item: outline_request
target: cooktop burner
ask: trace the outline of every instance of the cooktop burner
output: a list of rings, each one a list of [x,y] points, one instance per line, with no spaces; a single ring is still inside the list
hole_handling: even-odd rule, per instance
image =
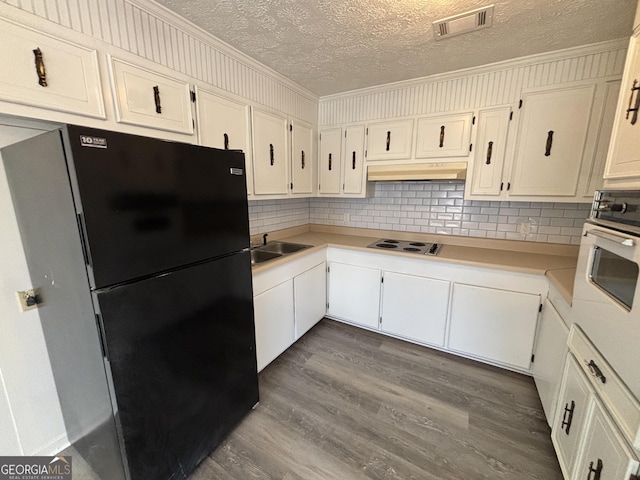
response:
[[[406,241],[390,239],[380,239],[367,246],[369,248],[385,249],[402,251],[419,254],[433,255],[437,255],[441,248],[442,244],[422,242],[412,241]]]

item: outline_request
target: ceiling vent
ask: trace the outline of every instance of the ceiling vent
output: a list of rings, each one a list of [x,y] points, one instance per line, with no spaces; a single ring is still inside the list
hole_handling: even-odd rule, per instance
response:
[[[494,9],[494,4],[443,19],[433,23],[435,39],[439,40],[450,37],[489,27],[492,25]]]

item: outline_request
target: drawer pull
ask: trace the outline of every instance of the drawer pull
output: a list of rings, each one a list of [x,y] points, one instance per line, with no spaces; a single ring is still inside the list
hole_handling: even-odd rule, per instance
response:
[[[445,132],[445,126],[441,126],[440,132],[439,143],[439,148],[443,148],[444,144]]]
[[[630,122],[633,126],[637,121],[638,116],[638,112],[640,108],[640,84],[639,86],[637,78],[633,83],[630,96],[628,109],[626,111],[626,119],[629,119],[629,115],[633,112]],[[634,92],[636,96],[635,105],[633,102]]]
[[[33,50],[36,70],[39,85],[43,87],[47,87],[48,86],[46,78],[46,71],[44,62],[42,52],[39,47]]]
[[[549,131],[546,143],[545,154],[547,157],[551,155],[551,151],[553,139],[554,131]]]
[[[273,166],[275,162],[274,155],[274,148],[273,144],[270,144],[270,165]]]
[[[224,149],[227,150],[229,149],[229,137],[227,133],[224,133],[223,138],[224,136]]]
[[[587,365],[591,371],[592,375],[599,379],[604,385],[606,382],[606,378],[600,369],[594,361],[595,360],[590,360],[587,364]]]
[[[603,463],[601,459],[597,459],[597,464],[595,469],[593,468],[594,462],[590,462],[589,470],[587,478],[587,480],[600,480],[603,467]],[[592,474],[594,474],[593,476],[592,478]]]
[[[487,156],[486,161],[486,165],[490,165],[491,164],[491,160],[493,147],[493,141],[489,141],[488,143]]]
[[[563,418],[561,426],[561,430],[563,428],[567,436],[569,433],[572,422],[575,406],[575,401],[571,400],[571,407],[567,402],[565,405]]]
[[[386,151],[389,151],[390,149],[391,135],[391,131],[389,131],[387,132],[386,145]]]
[[[154,85],[153,89],[154,95],[155,109],[157,114],[161,114],[162,112],[160,96],[159,87]]]

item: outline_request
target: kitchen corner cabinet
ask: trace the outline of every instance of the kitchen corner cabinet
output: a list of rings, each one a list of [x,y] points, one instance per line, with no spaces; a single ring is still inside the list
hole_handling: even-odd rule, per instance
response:
[[[254,309],[256,340],[256,351],[258,372],[263,369],[292,344],[295,340],[295,327],[293,293],[293,279],[290,279],[254,297]]]
[[[424,117],[418,118],[417,123],[415,158],[434,158],[457,157],[465,157],[469,155],[470,149],[470,138],[473,112],[453,115],[441,115]]]
[[[505,156],[507,149],[507,138],[511,115],[511,106],[481,110],[478,115],[474,160],[472,167],[472,178],[468,180],[471,195],[482,195],[499,196],[504,187],[503,180],[505,165]]]
[[[96,50],[91,49],[20,26],[3,19],[0,23],[0,42],[3,46],[0,52],[0,99],[10,102],[63,112],[79,114],[104,119],[105,112]]]
[[[549,299],[545,299],[538,324],[535,359],[532,365],[532,373],[548,424],[553,427],[555,418],[557,399],[561,377],[559,366],[563,365],[568,350],[567,346],[568,330],[563,319]]]
[[[391,272],[384,272],[380,327],[382,331],[420,342],[440,347],[444,347],[449,300],[450,282],[446,281]]]
[[[247,179],[247,186],[248,194],[252,194],[253,182],[250,140],[250,115],[249,106],[228,99],[196,87],[197,130],[200,145],[221,149],[242,150],[245,156],[245,171]]]
[[[329,300],[327,313],[333,317],[351,322],[374,329],[378,329],[379,323],[381,273],[379,269],[365,267],[334,262],[329,263],[329,288],[328,296]]]
[[[413,118],[400,120],[368,123],[366,132],[367,138],[367,144],[366,159],[369,161],[382,160],[397,160],[410,159],[412,152],[413,126],[414,122]]]
[[[291,194],[298,195],[311,196],[314,192],[314,168],[316,164],[314,152],[315,152],[313,139],[314,135],[313,127],[309,124],[300,121],[290,122],[291,142]]]
[[[448,345],[449,349],[527,371],[530,366],[540,304],[540,295],[454,283],[453,288]]]
[[[279,114],[263,111],[257,108],[253,108],[252,116],[253,136],[253,159],[254,195],[276,195],[287,196],[289,191],[289,154],[287,128],[288,124],[287,118]]]
[[[366,181],[365,150],[365,125],[350,125],[343,128],[333,128],[325,129],[320,132],[320,157],[318,162],[319,178],[318,193],[323,196],[364,197],[368,195],[368,185]]]
[[[118,122],[187,134],[193,134],[194,130],[191,102],[191,95],[189,83],[134,65],[110,56],[110,63],[113,93],[116,110],[116,118]]]
[[[296,340],[301,337],[316,324],[319,320],[323,318],[326,312],[326,305],[327,293],[326,291],[327,281],[326,271],[327,267],[326,262],[322,262],[314,267],[294,277],[295,335]]]
[[[608,153],[604,176],[605,180],[627,180],[632,182],[628,187],[640,187],[640,30],[631,39],[628,52],[617,109],[610,146]]]
[[[576,196],[580,171],[585,153],[590,157],[593,152],[584,152],[590,125],[596,84],[578,86],[525,93],[522,99],[522,110],[517,138],[516,153],[509,188],[509,196]]]

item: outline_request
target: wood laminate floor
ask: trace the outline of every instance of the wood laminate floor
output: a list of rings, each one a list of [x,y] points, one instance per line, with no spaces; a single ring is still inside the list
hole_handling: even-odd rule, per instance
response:
[[[448,479],[522,479],[561,480],[562,476],[551,444],[550,435],[532,378],[324,319],[260,374],[260,404],[202,464],[190,478],[196,480],[304,479],[333,480],[369,479],[435,480]]]

